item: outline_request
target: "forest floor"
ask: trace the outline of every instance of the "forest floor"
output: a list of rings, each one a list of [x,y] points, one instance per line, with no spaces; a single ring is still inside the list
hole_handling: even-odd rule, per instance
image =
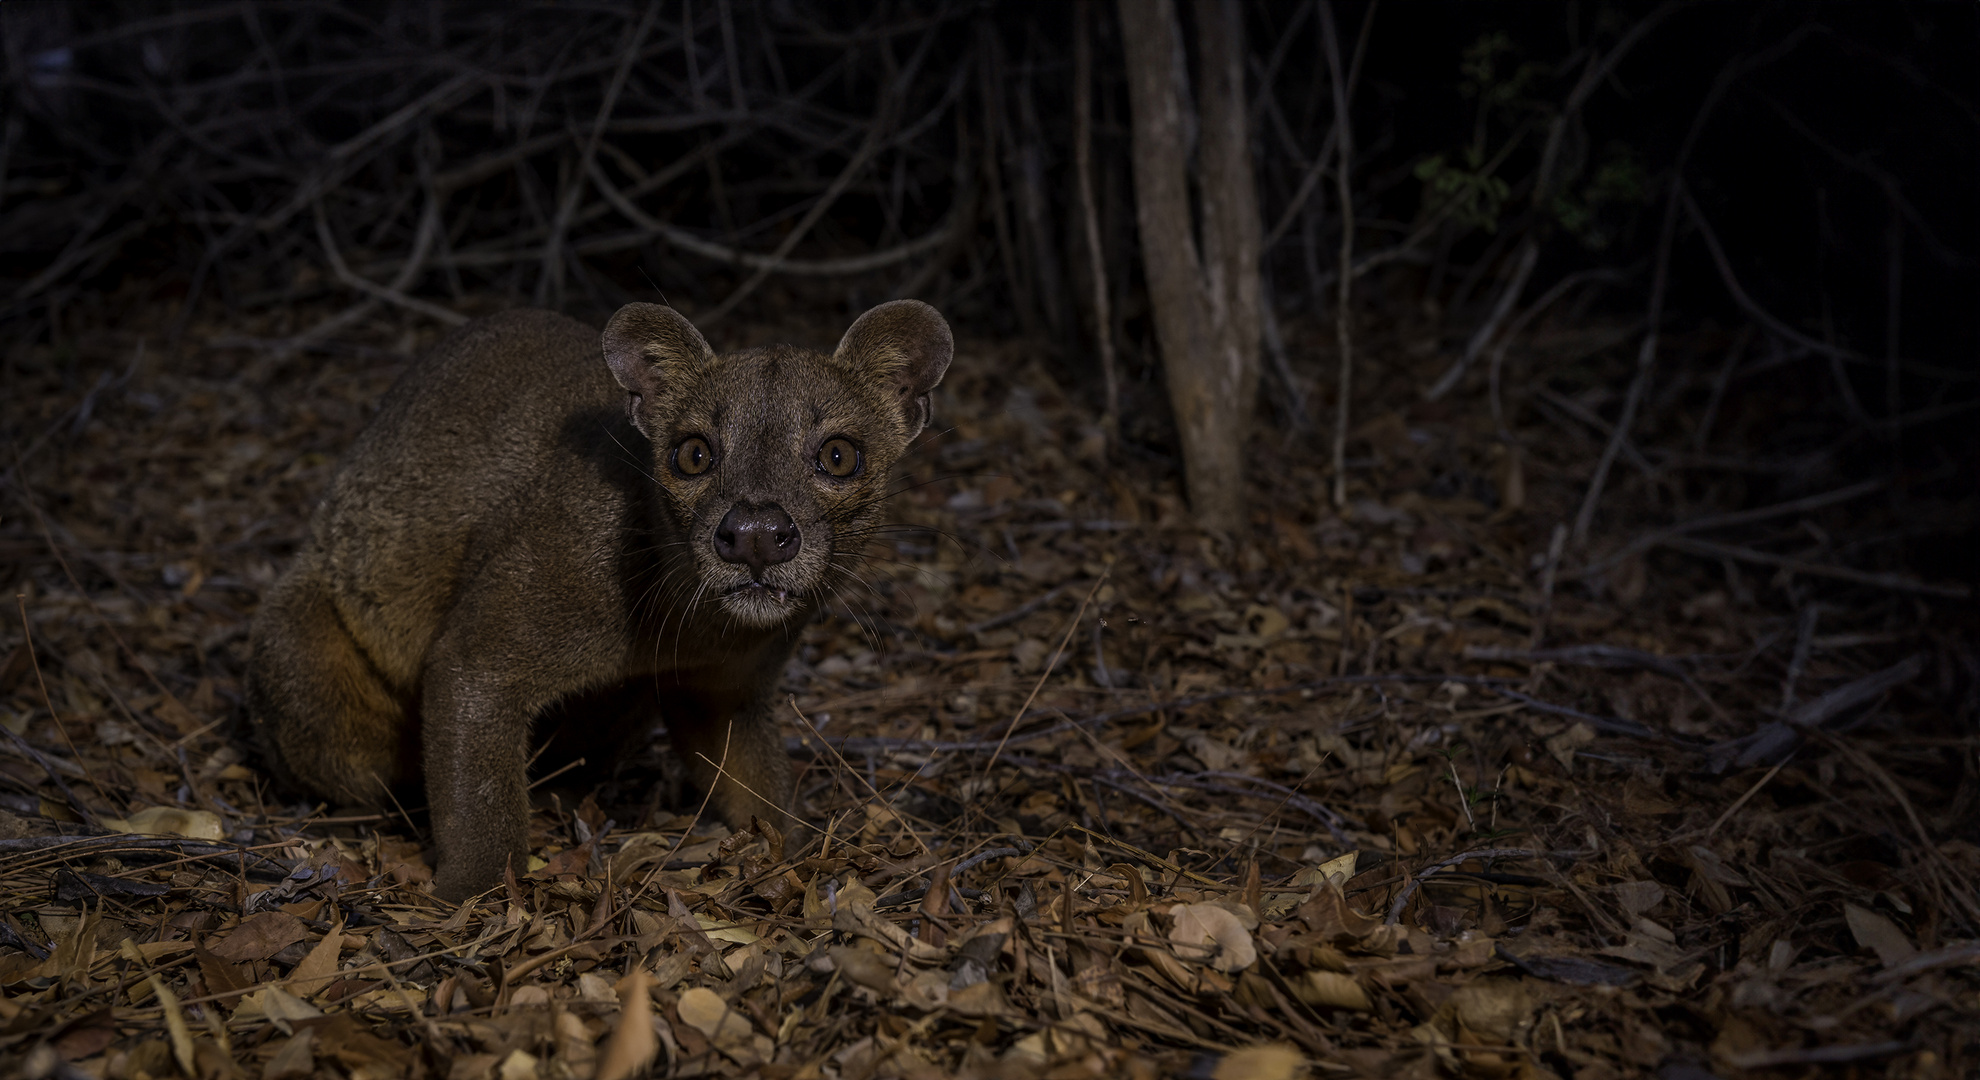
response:
[[[120,328],[14,353],[0,520],[0,569],[13,593],[0,641],[0,1077],[621,1077],[657,1054],[656,1074],[792,1077],[1433,1076],[1973,1076],[1980,1068],[1980,870],[1973,607],[1962,586],[1885,572],[1850,539],[1896,529],[1877,486],[1827,485],[1761,515],[1741,468],[1624,455],[1590,543],[1549,562],[1555,523],[1572,520],[1616,404],[1597,390],[1632,359],[1613,325],[1556,328],[1535,338],[1513,458],[1481,400],[1429,407],[1415,394],[1449,359],[1426,330],[1369,329],[1345,511],[1331,508],[1321,429],[1261,410],[1247,485],[1254,527],[1237,539],[1192,530],[1170,462],[1110,438],[1040,347],[965,339],[889,512],[903,527],[860,568],[868,585],[810,628],[786,678],[804,804],[828,838],[782,860],[776,827],[736,834],[698,816],[663,748],[586,787],[542,786],[531,869],[477,907],[452,908],[428,894],[432,851],[420,808],[374,816],[284,802],[232,740],[256,599],[284,568],[338,457],[430,329],[381,320],[341,352],[282,355],[255,344],[293,332],[272,316],[192,329],[177,348]],[[1696,422],[1695,399],[1673,399],[1645,415],[1643,446]],[[787,335],[828,346],[840,327],[762,327],[719,348]],[[1153,390],[1133,385],[1123,427],[1145,433]],[[1723,355],[1731,334],[1667,342],[1670,351]]]

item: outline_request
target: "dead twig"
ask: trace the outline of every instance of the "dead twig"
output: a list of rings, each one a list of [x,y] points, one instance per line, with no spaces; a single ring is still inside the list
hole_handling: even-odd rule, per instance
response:
[[[352,272],[346,263],[332,235],[322,204],[320,200],[313,206],[318,238],[338,280],[370,296],[431,317],[449,326],[460,326],[468,321],[466,317],[437,305],[407,295],[403,292],[423,269],[434,238],[439,234],[437,205],[429,200],[422,215],[412,253],[392,285],[380,286]],[[326,322],[312,332],[321,335],[330,323]]]
[[[1658,541],[1659,546],[1711,558],[1726,559],[1777,567],[1789,573],[1828,578],[1883,589],[1964,601],[1971,596],[1971,587],[1963,583],[1936,584],[1895,573],[1861,571],[1846,567],[1814,562],[1760,551],[1747,547],[1725,544],[1689,537],[1666,537]]]
[[[884,138],[895,121],[907,90],[912,84],[912,76],[927,56],[936,35],[932,32],[925,36],[906,66],[886,91],[861,143],[845,166],[774,251],[768,264],[759,266],[724,300],[704,315],[697,315],[697,323],[705,326],[718,322],[768,277],[775,264],[786,258],[833,205],[854,179],[864,170],[881,147]]]
[[[606,125],[617,104],[633,63],[653,26],[659,10],[657,5],[648,5],[642,13],[636,28],[623,52],[579,157],[579,164],[569,181],[544,246],[536,296],[539,305],[553,298],[562,298],[564,263],[563,243],[596,155]],[[685,45],[691,61],[694,51],[691,39]],[[699,86],[696,82],[695,93],[699,98]]]
[[[1352,381],[1352,353],[1351,306],[1353,279],[1354,217],[1351,175],[1354,158],[1353,130],[1350,109],[1331,0],[1318,0],[1325,55],[1330,75],[1341,165],[1335,170],[1341,227],[1335,320],[1338,361],[1337,399],[1332,454],[1332,502],[1336,508],[1347,505],[1346,448]]]
[[[1020,721],[1024,717],[1046,681],[1052,674],[1092,600],[1111,574],[1111,565],[1097,578],[1071,619],[1062,638],[1049,661],[1033,685],[1031,690],[1006,729],[979,775],[987,776]]]
[[[1567,573],[1571,579],[1607,572],[1625,559],[1646,552],[1668,540],[1693,533],[1756,523],[1779,517],[1809,512],[1845,503],[1882,490],[1889,485],[1885,479],[1871,479],[1829,491],[1751,509],[1698,516],[1637,537],[1618,551]]]
[[[1119,384],[1112,336],[1113,330],[1105,252],[1101,235],[1092,174],[1092,66],[1091,23],[1098,9],[1086,4],[1074,10],[1074,152],[1079,198],[1091,280],[1096,343],[1101,362],[1104,385],[1104,423],[1109,429],[1110,440],[1119,438]]]
[[[1808,732],[1833,727],[1838,721],[1889,692],[1916,679],[1924,670],[1923,655],[1914,655],[1894,665],[1851,681],[1797,707],[1783,719],[1765,723],[1749,735],[1716,744],[1707,750],[1714,772],[1722,771],[1729,763],[1745,767],[1782,761],[1799,746]]]

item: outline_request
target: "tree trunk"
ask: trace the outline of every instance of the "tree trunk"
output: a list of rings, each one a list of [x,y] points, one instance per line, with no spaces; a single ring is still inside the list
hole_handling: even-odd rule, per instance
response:
[[[1203,252],[1199,254],[1187,179],[1188,140],[1185,78],[1174,0],[1120,0],[1130,95],[1136,200],[1145,271],[1166,380],[1181,439],[1188,496],[1200,525],[1228,533],[1244,525],[1243,443],[1257,389],[1260,290],[1258,264],[1261,233],[1250,166],[1243,91],[1243,43],[1238,10],[1232,0],[1196,0],[1198,58],[1204,84],[1200,118]]]
[[[1199,109],[1201,192],[1204,256],[1214,323],[1219,329],[1224,362],[1235,374],[1237,385],[1233,406],[1240,447],[1256,401],[1261,368],[1259,357],[1262,326],[1260,261],[1262,229],[1248,143],[1248,114],[1244,90],[1245,51],[1241,10],[1236,0],[1195,0],[1201,90]]]

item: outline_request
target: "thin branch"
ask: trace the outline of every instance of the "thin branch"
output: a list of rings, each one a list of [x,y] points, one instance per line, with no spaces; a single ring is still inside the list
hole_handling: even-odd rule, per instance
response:
[[[1100,230],[1092,173],[1092,71],[1091,22],[1097,9],[1087,4],[1074,8],[1074,148],[1077,179],[1091,279],[1096,338],[1104,382],[1104,420],[1110,439],[1119,437],[1119,386],[1112,335],[1112,321],[1105,252]]]
[[[561,298],[563,287],[564,262],[563,241],[583,192],[584,182],[591,170],[604,129],[616,106],[632,66],[657,17],[659,4],[648,4],[613,76],[581,153],[578,166],[570,179],[544,247],[536,297],[538,303]],[[694,43],[689,38],[683,42],[692,66]],[[694,87],[696,103],[700,104],[699,83]]]
[[[1668,1],[1633,25],[1607,54],[1589,59],[1582,76],[1551,123],[1535,179],[1532,198],[1535,211],[1544,216],[1550,212],[1560,148],[1568,126],[1598,85],[1611,73],[1619,62],[1656,26],[1681,5]],[[1496,332],[1527,285],[1537,261],[1540,226],[1538,222],[1523,244],[1512,278],[1507,282],[1487,319],[1474,331],[1462,355],[1424,395],[1425,399],[1434,402],[1454,388]],[[1576,540],[1580,542],[1578,526]]]
[[[889,86],[859,148],[831,184],[787,235],[770,258],[773,265],[761,265],[723,301],[706,314],[697,316],[697,322],[705,327],[718,321],[730,312],[770,275],[775,263],[781,263],[835,203],[856,176],[863,171],[881,147],[888,130],[896,119],[915,72],[926,57],[936,35],[931,31],[924,38],[909,62]]]
[[[1354,276],[1353,269],[1354,214],[1351,174],[1354,155],[1352,123],[1331,0],[1319,0],[1319,12],[1325,54],[1332,82],[1341,166],[1336,172],[1341,228],[1335,321],[1339,364],[1335,424],[1332,452],[1333,483],[1332,500],[1336,507],[1345,506],[1347,497],[1345,449],[1350,411],[1352,361],[1351,301]]]
[[[605,174],[600,163],[591,162],[591,180],[612,207],[641,229],[641,238],[656,234],[691,254],[760,271],[805,276],[846,276],[870,272],[901,263],[948,243],[956,227],[954,216],[924,235],[896,246],[857,256],[811,260],[784,258],[752,252],[709,241],[691,232],[653,218],[630,201]],[[596,246],[602,238],[595,238],[585,243]],[[610,242],[617,243],[625,238],[614,237]]]
[[[1888,482],[1882,479],[1872,479],[1830,491],[1747,510],[1706,515],[1679,522],[1639,537],[1615,553],[1570,572],[1568,576],[1577,578],[1604,572],[1630,557],[1641,554],[1670,539],[1698,532],[1760,522],[1779,517],[1805,513],[1854,500],[1884,489]]]
[[[434,239],[439,234],[437,205],[429,200],[421,217],[413,252],[392,285],[381,286],[352,272],[346,263],[334,239],[320,200],[313,208],[317,234],[338,280],[372,297],[431,317],[449,326],[457,326],[468,322],[467,317],[438,305],[406,295],[403,291],[422,271]],[[329,332],[335,317],[313,329],[309,334],[319,338]]]

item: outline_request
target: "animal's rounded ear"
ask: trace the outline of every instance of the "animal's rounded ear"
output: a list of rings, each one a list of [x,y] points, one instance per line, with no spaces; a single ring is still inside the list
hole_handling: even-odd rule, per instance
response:
[[[940,382],[953,357],[953,336],[947,323],[933,307],[918,300],[895,300],[872,308],[853,323],[835,351],[833,361],[882,380],[901,411],[909,440],[924,428],[930,417],[929,394]]]
[[[628,403],[636,425],[641,423],[637,399],[655,397],[669,381],[712,361],[715,355],[700,333],[685,317],[670,307],[646,303],[630,303],[621,308],[609,321],[601,336],[602,354],[616,381],[630,394]]]

